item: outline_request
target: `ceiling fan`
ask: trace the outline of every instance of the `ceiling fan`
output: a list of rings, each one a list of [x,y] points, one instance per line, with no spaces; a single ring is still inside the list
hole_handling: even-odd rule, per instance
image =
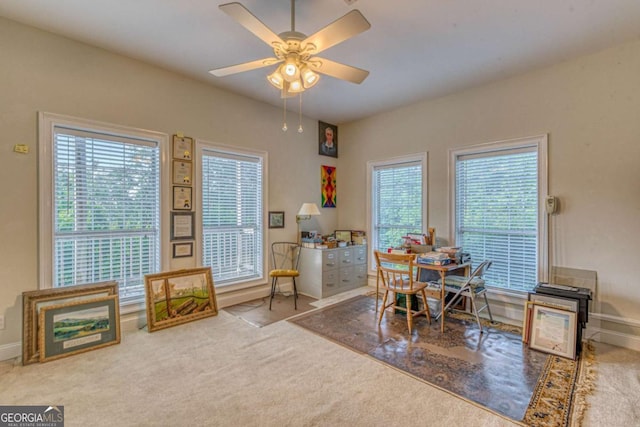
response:
[[[356,35],[369,29],[371,25],[357,8],[309,36],[295,30],[295,0],[291,0],[291,30],[276,34],[240,3],[236,2],[219,5],[220,9],[267,44],[273,49],[274,56],[208,71],[215,76],[221,77],[277,64],[281,64],[275,71],[267,76],[267,80],[275,87],[281,90],[282,98],[293,96],[315,85],[319,79],[318,73],[359,84],[369,75],[368,71],[315,56],[319,53]]]

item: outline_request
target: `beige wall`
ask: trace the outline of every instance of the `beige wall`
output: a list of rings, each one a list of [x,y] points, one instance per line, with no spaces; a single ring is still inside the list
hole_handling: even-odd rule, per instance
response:
[[[295,215],[303,201],[320,202],[320,164],[336,165],[336,159],[318,155],[317,121],[303,117],[304,134],[297,133],[297,121],[286,134],[281,131],[282,109],[237,96],[158,68],[0,18],[0,192],[2,196],[0,211],[0,313],[6,317],[6,328],[0,331],[0,354],[3,345],[21,342],[21,292],[38,289],[38,223],[37,112],[43,111],[173,134],[179,132],[211,142],[250,148],[268,152],[269,195],[268,210],[285,211],[286,229],[269,230],[269,241],[295,239],[296,230]],[[336,209],[322,209],[322,215],[304,224],[325,233],[336,229],[337,215]],[[15,144],[28,144],[31,152],[26,155],[12,152]]]
[[[348,200],[342,199],[339,212],[340,227],[363,228],[366,223],[365,200],[366,162],[425,150],[429,153],[428,196],[430,226],[436,226],[438,236],[449,237],[448,150],[481,143],[545,134],[549,135],[549,193],[561,199],[561,213],[551,219],[550,265],[597,271],[598,281],[596,304],[604,320],[617,320],[607,326],[625,333],[637,333],[640,322],[640,261],[640,47],[639,41],[514,78],[439,99],[420,103],[353,123],[341,128],[341,141],[350,141],[341,152],[340,165],[349,164],[350,168],[340,167],[341,192],[349,195]]]
[[[549,193],[561,198],[561,213],[551,222],[551,264],[598,271],[597,312],[589,320],[603,319],[603,327],[637,343],[640,320],[637,308],[640,301],[638,241],[640,234],[640,125],[640,42],[628,44],[593,55],[451,96],[411,106],[340,127],[340,160],[317,155],[316,120],[304,118],[305,133],[281,133],[281,109],[243,98],[149,65],[8,21],[0,18],[0,189],[2,196],[0,213],[0,314],[6,315],[6,328],[0,331],[0,351],[21,341],[21,292],[38,288],[37,179],[37,112],[44,111],[174,134],[179,133],[213,142],[262,150],[269,153],[269,210],[285,210],[287,229],[269,231],[269,241],[295,238],[295,213],[303,201],[319,201],[319,165],[338,165],[338,209],[327,209],[305,226],[327,233],[337,228],[365,228],[366,162],[422,151],[429,152],[429,226],[435,226],[439,236],[449,237],[448,182],[448,150],[480,143],[543,134],[549,134]],[[13,153],[14,144],[28,144],[32,151],[27,155]]]

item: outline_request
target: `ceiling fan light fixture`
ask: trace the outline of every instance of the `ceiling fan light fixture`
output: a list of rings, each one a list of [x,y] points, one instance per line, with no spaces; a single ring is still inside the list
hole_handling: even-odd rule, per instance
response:
[[[279,64],[274,72],[266,76],[269,84],[280,90],[281,96],[284,100],[283,117],[283,131],[287,131],[286,118],[286,99],[298,95],[300,99],[299,114],[300,122],[298,131],[302,133],[302,92],[314,86],[319,80],[321,74],[359,84],[369,75],[367,71],[314,56],[327,49],[369,29],[371,25],[358,10],[354,9],[310,36],[306,35],[295,30],[295,0],[291,0],[291,30],[276,34],[241,4],[237,2],[226,3],[218,6],[223,12],[243,26],[272,48],[275,56],[212,70],[209,73],[219,77]],[[349,4],[357,0],[343,0]]]
[[[301,71],[301,75],[303,83],[304,89],[308,89],[314,86],[319,80],[319,75],[306,66],[304,66]]]
[[[300,74],[300,70],[296,62],[297,62],[295,58],[289,57],[286,61],[280,68],[280,70],[285,80],[291,82],[299,78]]]
[[[284,85],[284,79],[281,73],[277,70],[271,74],[267,76],[267,79],[271,85],[278,89],[282,89]]]
[[[290,83],[288,88],[288,92],[293,93],[298,93],[304,91],[304,88],[302,82],[298,79],[291,82]]]

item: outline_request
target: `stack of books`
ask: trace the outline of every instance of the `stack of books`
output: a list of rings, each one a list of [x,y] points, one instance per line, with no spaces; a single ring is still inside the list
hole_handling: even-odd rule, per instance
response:
[[[432,252],[434,251],[425,253],[418,255],[417,262],[421,264],[432,265],[448,265],[453,261],[449,258],[448,254],[441,252]]]

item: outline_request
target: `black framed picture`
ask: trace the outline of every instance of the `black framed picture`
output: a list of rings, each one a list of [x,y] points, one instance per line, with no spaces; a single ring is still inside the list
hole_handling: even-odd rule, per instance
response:
[[[195,217],[194,212],[171,212],[171,227],[170,240],[194,240],[195,224]]]
[[[336,125],[334,125],[320,121],[318,122],[319,138],[319,154],[336,158],[338,157],[338,129]]]
[[[192,210],[192,188],[183,186],[173,186],[173,210]]]
[[[269,228],[284,228],[284,217],[285,213],[282,211],[270,211],[269,214]]]
[[[193,257],[193,242],[185,242],[183,243],[173,243],[173,258]]]

